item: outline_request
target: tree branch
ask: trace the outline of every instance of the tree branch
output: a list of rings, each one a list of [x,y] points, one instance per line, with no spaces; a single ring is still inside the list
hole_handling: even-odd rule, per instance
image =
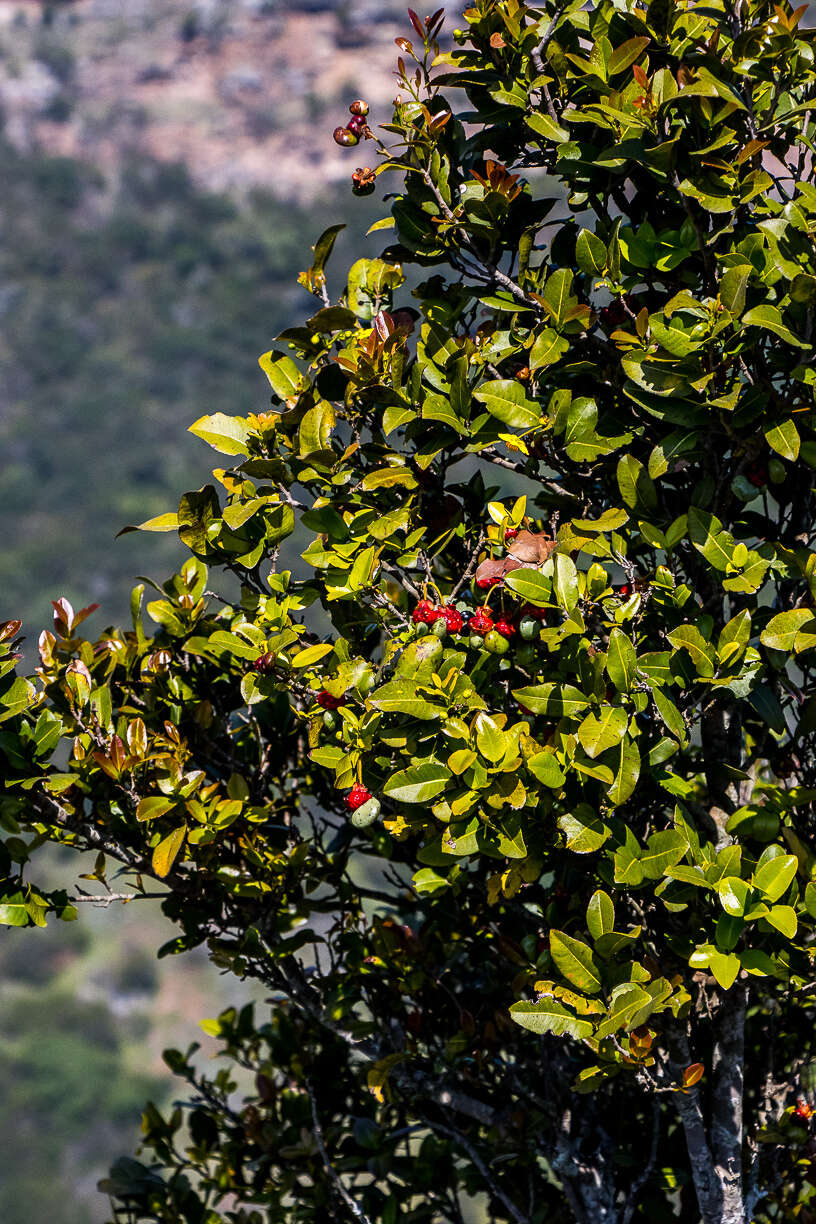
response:
[[[332,1164],[327,1150],[317,1109],[316,1097],[309,1078],[303,1077],[310,1100],[314,1131],[314,1135],[326,1173],[340,1197],[360,1224],[371,1224],[370,1220],[357,1202],[346,1189],[338,1173]]]

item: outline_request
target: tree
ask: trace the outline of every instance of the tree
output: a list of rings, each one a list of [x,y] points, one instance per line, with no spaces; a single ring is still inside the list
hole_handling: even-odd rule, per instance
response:
[[[287,328],[260,362],[272,387],[273,410],[249,417],[204,416],[191,427],[230,464],[145,530],[176,530],[191,556],[143,608],[144,583],[133,592],[133,628],[84,639],[80,614],[58,599],[34,678],[13,678],[14,622],[5,627],[6,884],[0,918],[13,925],[74,916],[82,891],[46,894],[28,880],[28,858],[43,840],[97,851],[97,884],[136,896],[158,891],[180,934],[162,954],[206,944],[218,967],[263,982],[275,999],[270,1010],[227,1011],[211,1024],[228,1061],[217,1073],[197,1069],[192,1051],[167,1053],[190,1096],[169,1118],[148,1107],[143,1160],[120,1162],[107,1183],[117,1222],[463,1221],[473,1201],[495,1221],[813,1221],[813,1175],[816,730],[813,369],[816,191],[813,186],[814,36],[786,4],[559,3],[477,0],[449,51],[439,52],[440,11],[399,41],[399,94],[382,143],[360,103],[337,141],[378,150],[379,165],[354,171],[358,194],[387,171],[399,176],[381,257],[355,261],[335,302],[324,272],[338,226],[323,233],[303,281],[324,303],[303,325]]]

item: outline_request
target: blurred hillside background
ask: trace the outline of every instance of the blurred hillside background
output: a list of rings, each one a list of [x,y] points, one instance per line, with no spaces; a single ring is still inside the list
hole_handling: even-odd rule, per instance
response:
[[[311,311],[314,300],[295,282],[322,227],[346,220],[335,259],[338,277],[351,259],[382,245],[365,230],[388,206],[351,196],[350,173],[359,159],[336,148],[330,135],[355,96],[370,100],[374,122],[389,119],[397,35],[411,32],[400,0],[0,0],[0,508],[5,534],[0,556],[0,620],[23,616],[30,648],[49,620],[50,600],[66,594],[77,606],[97,600],[96,629],[125,618],[130,587],[138,573],[162,580],[180,554],[168,536],[114,535],[121,527],[175,507],[180,493],[206,482],[215,456],[185,430],[202,413],[264,410],[268,390],[256,361],[280,329]],[[84,906],[79,922],[36,931],[0,930],[0,1219],[5,1224],[100,1224],[108,1213],[94,1186],[114,1158],[135,1148],[144,1099],[167,1100],[174,1088],[160,1058],[162,1048],[206,1039],[197,1021],[240,1002],[201,954],[155,961],[154,950],[173,934],[151,902],[101,911]],[[64,881],[66,869],[53,859],[48,870]]]

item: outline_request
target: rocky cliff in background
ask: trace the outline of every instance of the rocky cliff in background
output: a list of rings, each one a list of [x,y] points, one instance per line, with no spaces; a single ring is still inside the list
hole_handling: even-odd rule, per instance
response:
[[[134,151],[170,161],[184,161],[200,187],[241,193],[257,185],[303,201],[316,199],[324,187],[350,175],[350,159],[331,141],[331,132],[344,114],[346,102],[361,94],[387,119],[394,91],[395,35],[410,32],[402,0],[154,0],[0,0],[0,100],[7,138],[20,150],[38,149],[90,161],[110,174]]]

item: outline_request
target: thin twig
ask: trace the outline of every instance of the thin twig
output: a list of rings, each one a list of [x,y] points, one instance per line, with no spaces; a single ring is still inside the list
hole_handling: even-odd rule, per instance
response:
[[[343,1201],[358,1221],[362,1224],[371,1224],[370,1220],[360,1206],[344,1186],[340,1177],[331,1162],[325,1143],[322,1129],[317,1110],[316,1098],[310,1081],[305,1078],[305,1083],[310,1100],[314,1131],[314,1135],[326,1173]]]
[[[485,543],[487,538],[484,532],[480,534],[478,542],[473,551],[467,567],[448,597],[449,601],[453,601],[459,592],[470,579],[476,567],[478,561],[478,557]]]
[[[94,895],[83,893],[69,898],[70,904],[77,904],[86,903],[106,908],[113,902],[121,902],[126,903],[138,899],[163,899],[167,897],[168,893],[154,892],[152,893],[112,893],[105,895]]]
[[[492,1195],[499,1200],[517,1224],[529,1224],[529,1219],[512,1201],[497,1183],[476,1149],[466,1136],[461,1132],[452,1127],[444,1126],[426,1118],[426,1122],[433,1130],[450,1138],[464,1150],[481,1175]]]

